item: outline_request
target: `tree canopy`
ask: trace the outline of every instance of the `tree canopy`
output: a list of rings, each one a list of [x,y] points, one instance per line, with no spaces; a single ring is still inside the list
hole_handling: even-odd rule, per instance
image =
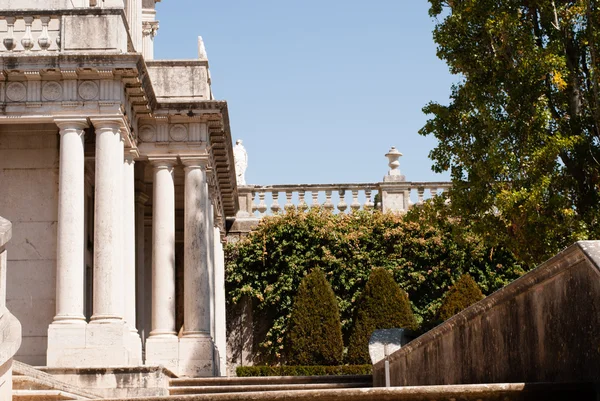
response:
[[[453,86],[449,105],[431,103],[423,109],[431,118],[419,133],[435,136],[440,142],[430,155],[436,172],[450,171],[454,183],[450,194],[455,214],[471,220],[480,230],[498,243],[506,243],[519,258],[531,264],[541,262],[575,240],[596,236],[600,233],[598,214],[600,206],[600,145],[599,74],[600,14],[595,0],[431,0],[430,15],[437,19],[434,35],[439,57],[446,61],[459,82]]]

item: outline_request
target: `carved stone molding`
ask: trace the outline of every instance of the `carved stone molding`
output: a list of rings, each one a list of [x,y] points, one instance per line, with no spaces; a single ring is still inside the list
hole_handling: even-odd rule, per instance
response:
[[[188,136],[188,132],[186,126],[182,124],[174,124],[170,129],[170,138],[174,141],[179,142],[187,140]]]
[[[97,98],[99,93],[99,89],[97,83],[93,81],[84,81],[80,83],[78,90],[79,96],[84,100],[93,100]]]
[[[56,101],[61,99],[63,91],[62,86],[59,82],[51,81],[44,84],[42,88],[42,96],[45,100],[52,101]]]
[[[7,85],[6,90],[6,96],[9,100],[17,102],[22,101],[26,98],[27,90],[24,84],[20,82],[12,82]]]
[[[139,137],[141,141],[146,142],[152,142],[156,140],[156,131],[155,127],[148,125],[143,125],[139,130]]]

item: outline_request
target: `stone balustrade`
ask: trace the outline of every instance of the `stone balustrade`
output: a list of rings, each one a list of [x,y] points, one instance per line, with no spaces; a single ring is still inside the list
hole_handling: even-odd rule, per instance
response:
[[[347,213],[358,210],[366,210],[375,208],[384,209],[381,199],[375,204],[375,196],[378,192],[381,195],[390,192],[401,193],[406,201],[392,211],[404,212],[414,204],[420,204],[426,199],[446,192],[452,185],[448,182],[409,182],[403,181],[392,184],[383,185],[376,183],[338,184],[272,185],[268,186],[250,185],[238,187],[240,202],[240,211],[237,217],[263,217],[267,215],[278,213],[289,208],[307,209],[311,207],[322,207],[336,212]]]
[[[1,38],[0,52],[18,52],[29,51],[33,52],[46,51],[58,51],[60,48],[60,16],[53,14],[38,15],[28,14],[16,14],[11,16],[0,16],[0,40]]]
[[[0,54],[7,54],[40,53],[44,52],[53,53],[64,51],[79,51],[86,50],[126,52],[133,49],[133,43],[128,30],[124,9],[108,9],[88,8],[86,9],[73,9],[46,11],[40,10],[16,10],[4,11],[0,18]],[[104,32],[101,36],[98,32]]]

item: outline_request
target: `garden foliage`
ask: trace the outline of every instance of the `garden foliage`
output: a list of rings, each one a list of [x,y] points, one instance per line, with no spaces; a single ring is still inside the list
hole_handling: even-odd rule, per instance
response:
[[[349,339],[348,354],[348,362],[352,364],[365,364],[370,363],[368,346],[369,340],[373,332],[378,329],[397,328],[403,328],[415,330],[417,326],[407,294],[398,286],[390,272],[382,268],[377,268],[372,271],[359,301],[352,331]]]
[[[343,354],[343,343],[339,311],[336,298],[331,287],[322,271],[316,268],[301,281],[293,306],[289,322],[287,361],[293,365],[341,365]]]
[[[466,274],[459,278],[459,279],[446,294],[438,312],[439,318],[442,322],[446,320],[475,303],[484,298],[484,296],[477,284],[470,275]]]
[[[262,219],[257,229],[239,242],[227,246],[226,282],[228,303],[236,303],[245,295],[253,299],[254,313],[269,316],[269,329],[261,343],[259,361],[280,362],[285,354],[285,340],[294,297],[303,277],[315,268],[320,267],[330,283],[337,299],[344,338],[348,340],[357,303],[373,267],[381,267],[389,271],[402,289],[408,293],[418,323],[427,328],[435,320],[442,296],[461,275],[469,273],[487,295],[521,275],[523,269],[511,254],[498,246],[490,246],[469,228],[461,225],[459,220],[448,217],[443,198],[414,208],[404,216],[383,213],[376,211],[361,211],[349,214],[335,214],[319,208],[303,211],[291,209],[280,215]]]
[[[365,365],[350,365],[328,366],[298,366],[290,365],[268,366],[261,365],[255,366],[240,366],[236,368],[236,373],[237,377],[266,376],[321,376],[344,375],[372,375],[372,364]]]

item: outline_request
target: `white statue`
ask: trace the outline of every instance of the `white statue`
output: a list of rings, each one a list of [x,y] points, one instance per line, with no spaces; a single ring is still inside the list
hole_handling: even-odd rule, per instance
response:
[[[242,140],[238,139],[233,149],[235,163],[236,179],[237,185],[246,185],[245,176],[245,172],[247,168],[248,162],[248,158],[246,150],[242,144]]]

